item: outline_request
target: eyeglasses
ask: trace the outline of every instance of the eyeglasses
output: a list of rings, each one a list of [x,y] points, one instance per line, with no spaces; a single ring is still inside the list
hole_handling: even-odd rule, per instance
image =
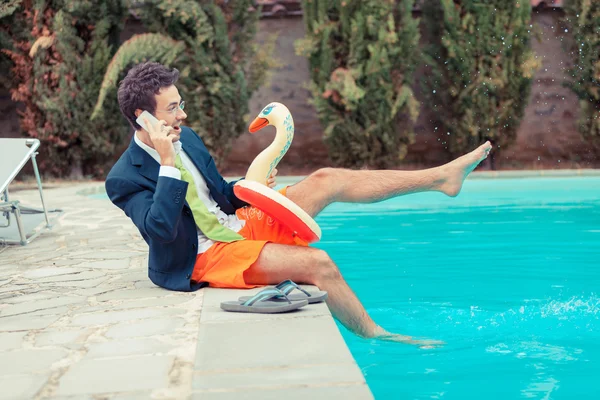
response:
[[[181,101],[179,105],[177,106],[172,106],[170,109],[166,110],[160,110],[167,113],[168,113],[172,115],[177,115],[177,114],[179,110],[184,110],[185,105],[185,101]]]

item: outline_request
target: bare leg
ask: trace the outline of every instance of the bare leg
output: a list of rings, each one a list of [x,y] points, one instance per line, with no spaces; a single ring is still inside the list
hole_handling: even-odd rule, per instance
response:
[[[245,272],[244,276],[247,283],[259,285],[276,284],[286,279],[290,279],[298,283],[312,284],[328,292],[327,304],[333,315],[348,329],[360,336],[367,338],[376,338],[418,345],[422,347],[428,347],[438,345],[443,342],[428,340],[417,340],[407,336],[389,333],[377,325],[367,313],[363,306],[341,275],[338,268],[325,251],[313,248],[276,244],[268,243],[263,249],[257,261]]]
[[[491,143],[487,142],[475,150],[449,163],[439,167],[417,171],[375,170],[352,170],[328,168],[321,169],[297,184],[288,188],[287,196],[312,216],[316,216],[320,211],[332,202],[348,202],[369,203],[381,201],[397,196],[424,191],[439,191],[451,196],[458,195],[466,178],[489,153],[491,149]]]

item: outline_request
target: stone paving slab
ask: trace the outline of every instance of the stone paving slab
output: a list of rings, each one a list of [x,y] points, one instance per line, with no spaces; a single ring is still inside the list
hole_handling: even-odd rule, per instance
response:
[[[77,195],[80,185],[45,191],[46,203],[52,208],[62,208],[64,212],[53,229],[44,232],[27,246],[0,247],[0,388],[0,399],[146,399],[150,398],[169,399],[190,398],[193,368],[203,293],[176,293],[161,289],[152,284],[147,277],[147,246],[126,216],[108,201],[92,199]],[[19,191],[11,193],[25,205],[37,205],[40,199],[36,191]]]
[[[169,372],[173,366],[174,357],[170,356],[143,356],[98,360],[84,360],[73,366],[62,378],[57,392],[58,396],[71,395],[100,394],[106,392],[108,387],[113,392],[157,389],[168,387],[169,381]]]
[[[47,327],[51,324],[57,321],[60,318],[53,316],[38,318],[33,319],[26,316],[18,315],[16,316],[8,317],[4,317],[0,319],[0,332],[14,332],[36,330],[42,329]]]
[[[372,395],[324,304],[311,305],[300,312],[276,316],[262,316],[224,312],[218,306],[219,302],[250,294],[254,291],[205,289],[192,293],[176,293],[159,288],[149,281],[147,274],[147,246],[130,220],[107,200],[89,198],[78,194],[83,190],[98,192],[101,182],[81,185],[64,185],[44,192],[48,207],[64,209],[53,230],[45,231],[27,246],[0,247],[0,399],[47,399],[64,400],[242,398],[252,399],[277,398],[342,398],[370,399]],[[26,205],[38,206],[39,196],[36,190],[12,191],[12,195]],[[286,354],[281,351],[292,345],[285,342],[285,337],[305,348]],[[277,331],[279,340],[271,340],[263,333]],[[254,346],[242,346],[240,341],[250,339]]]
[[[111,327],[104,335],[108,338],[123,338],[166,335],[171,334],[178,330],[185,324],[185,319],[178,317],[165,317],[163,318],[155,318],[148,320],[139,321],[117,324]]]
[[[66,356],[68,352],[62,349],[30,349],[24,350],[20,349],[7,353],[6,356],[5,361],[0,362],[0,376],[24,374],[40,372],[49,369],[52,364],[60,360]]]
[[[0,352],[8,350],[18,349],[21,348],[23,342],[23,338],[27,332],[9,332],[7,333],[0,333]]]
[[[47,380],[46,376],[29,374],[27,375],[0,375],[0,395],[0,400],[27,399],[33,398],[38,391],[43,387]]]
[[[47,329],[42,333],[37,334],[35,338],[35,346],[40,347],[62,345],[77,343],[84,343],[93,331],[91,330],[74,329],[64,330],[57,330]]]
[[[81,297],[74,297],[58,297],[44,300],[44,301],[27,302],[9,306],[4,308],[0,312],[0,317],[24,314],[40,310],[53,308],[65,305],[79,303],[84,299]]]

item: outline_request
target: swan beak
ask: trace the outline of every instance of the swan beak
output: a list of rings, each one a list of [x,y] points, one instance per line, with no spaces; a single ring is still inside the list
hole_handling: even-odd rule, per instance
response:
[[[250,124],[249,129],[249,133],[254,133],[266,126],[269,125],[269,121],[265,118],[262,118],[258,117]]]

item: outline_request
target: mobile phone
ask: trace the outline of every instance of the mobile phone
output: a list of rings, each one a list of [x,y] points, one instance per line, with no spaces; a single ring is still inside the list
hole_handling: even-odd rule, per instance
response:
[[[145,123],[143,119],[147,119],[152,126],[155,126],[159,124],[159,120],[150,113],[149,112],[144,110],[139,116],[136,120],[137,123],[148,132],[149,132],[149,130]]]

